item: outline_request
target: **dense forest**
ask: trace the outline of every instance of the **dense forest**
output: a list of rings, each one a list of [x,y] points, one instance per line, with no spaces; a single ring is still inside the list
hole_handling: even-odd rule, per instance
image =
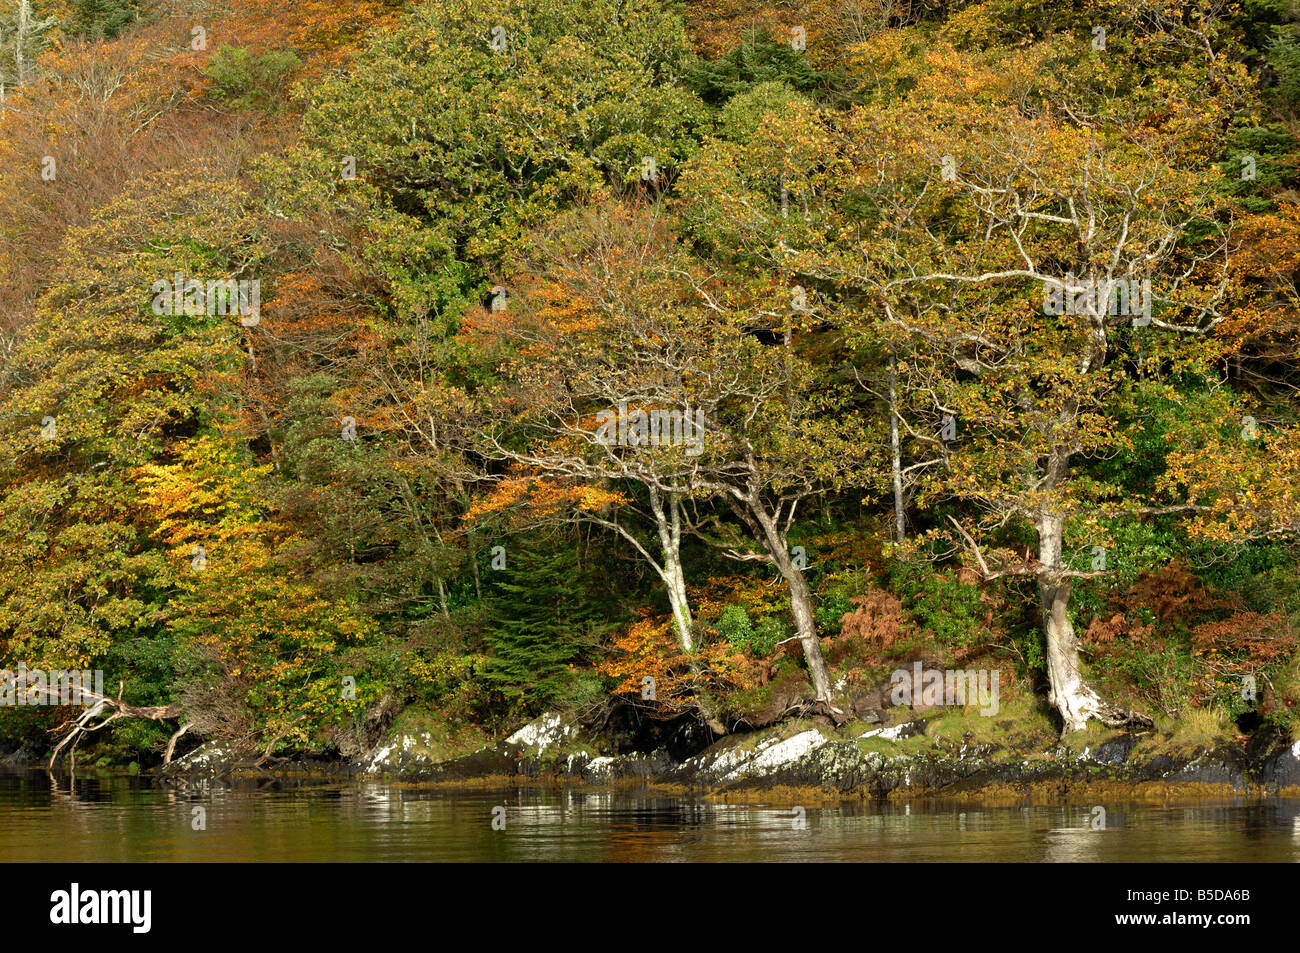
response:
[[[267,756],[359,757],[400,726],[418,726],[447,755],[470,751],[550,710],[593,724],[707,725],[713,738],[801,717],[857,726],[892,673],[916,663],[997,674],[1000,711],[1045,738],[1127,726],[1228,739],[1265,725],[1300,738],[1300,488],[1300,12],[1286,0],[73,0],[3,0],[0,14],[0,666],[7,670],[0,729],[6,750],[89,752],[106,762],[154,764],[211,739]],[[42,704],[18,670],[102,672],[88,705]],[[978,724],[973,703],[949,715]]]

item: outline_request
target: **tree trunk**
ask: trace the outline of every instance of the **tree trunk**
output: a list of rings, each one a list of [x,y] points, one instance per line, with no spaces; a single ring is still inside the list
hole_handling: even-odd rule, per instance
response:
[[[828,668],[820,648],[820,644],[812,609],[811,595],[802,572],[790,563],[788,570],[781,571],[789,587],[792,613],[796,624],[796,631],[803,649],[818,702],[831,703],[833,688]]]
[[[778,529],[774,518],[761,506],[751,501],[750,509],[762,530],[763,541],[775,565],[787,584],[797,636],[802,646],[817,700],[829,705],[834,694],[829,671],[821,651],[813,613],[811,595],[802,572],[791,558],[786,541]]]
[[[665,553],[664,579],[680,643],[683,649],[688,655],[694,652],[695,648],[693,636],[693,619],[686,593],[684,578],[678,554]]]
[[[1039,557],[1043,568],[1038,582],[1043,614],[1050,703],[1062,718],[1062,735],[1083,729],[1090,718],[1112,727],[1130,724],[1151,724],[1147,717],[1107,704],[1084,680],[1080,671],[1077,640],[1069,611],[1070,579],[1062,575],[1064,516],[1044,512],[1039,521]]]
[[[681,531],[681,513],[679,496],[668,493],[666,511],[663,497],[655,486],[649,486],[649,495],[663,554],[663,567],[656,566],[665,584],[679,640],[695,678],[694,695],[701,716],[708,728],[719,736],[727,734],[726,726],[717,718],[713,701],[707,689],[700,680],[703,673],[695,654],[696,645],[693,635],[693,618],[689,604],[680,555]]]
[[[654,515],[664,561],[660,573],[665,584],[680,644],[687,655],[692,654],[695,648],[693,636],[693,620],[689,605],[680,557],[681,528],[680,511],[680,502],[675,494],[669,494],[667,511],[662,496],[656,487],[650,486],[649,491],[651,509]]]
[[[15,42],[15,64],[16,82],[20,85],[27,81],[24,50],[24,46],[27,42],[31,24],[31,12],[28,0],[21,0],[19,6]]]
[[[1065,582],[1055,585],[1041,579],[1039,585],[1043,611],[1049,691],[1049,701],[1061,717],[1063,734],[1083,729],[1088,719],[1100,704],[1100,699],[1083,681],[1079,668],[1076,636],[1068,612],[1069,583]]]
[[[901,446],[899,430],[899,418],[897,406],[896,371],[896,360],[891,354],[889,368],[889,390],[891,441],[891,458],[897,542],[901,543],[905,538],[905,525],[901,468]]]

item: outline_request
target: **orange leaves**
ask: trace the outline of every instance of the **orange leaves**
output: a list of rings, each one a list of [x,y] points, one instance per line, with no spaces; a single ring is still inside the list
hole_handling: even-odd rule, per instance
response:
[[[676,638],[671,617],[656,617],[648,612],[612,640],[612,650],[599,667],[601,674],[619,681],[613,691],[617,694],[641,694],[643,678],[649,677],[655,680],[656,693],[661,701],[668,702],[686,693],[689,689],[690,675],[688,662]]]
[[[671,716],[694,706],[692,696],[702,677],[712,690],[742,690],[756,686],[765,667],[722,644],[706,644],[699,648],[693,660],[700,675],[692,671],[691,660],[684,654],[677,639],[671,617],[653,615],[646,609],[640,618],[612,640],[611,649],[596,669],[601,675],[616,681],[612,694],[639,699],[649,684],[645,679],[653,679],[654,698],[642,700],[662,716]]]
[[[233,0],[224,14],[206,17],[202,23],[207,35],[207,49],[200,51],[183,50],[175,59],[197,70],[220,45],[246,47],[259,54],[275,50],[292,50],[305,62],[299,78],[309,79],[344,64],[364,41],[369,30],[394,22],[400,11],[394,4],[377,0]],[[185,20],[185,39],[188,43],[189,20]]]
[[[861,639],[868,651],[877,654],[888,651],[906,630],[901,601],[886,591],[872,587],[865,594],[849,599],[853,609],[842,617],[839,638],[844,639]]]
[[[1279,201],[1275,210],[1248,216],[1237,223],[1232,233],[1238,248],[1232,264],[1231,277],[1240,290],[1241,301],[1215,332],[1230,343],[1235,350],[1254,351],[1279,349],[1286,358],[1293,358],[1300,350],[1300,291],[1295,278],[1300,271],[1300,206],[1291,201]]]
[[[1166,633],[1205,615],[1232,609],[1234,601],[1211,593],[1185,565],[1175,561],[1156,572],[1143,575],[1127,592],[1112,599],[1108,611],[1095,616],[1088,625],[1082,640],[1105,653],[1121,652],[1120,639],[1142,645],[1142,651],[1156,651]],[[1292,651],[1297,643],[1284,615],[1244,611],[1197,623],[1190,628],[1193,654],[1216,673],[1246,673],[1277,659]]]
[[[530,355],[546,356],[556,341],[576,335],[598,332],[603,327],[598,313],[589,300],[573,288],[552,280],[544,280],[521,276],[511,288],[511,297],[518,300],[504,311],[470,309],[464,319],[463,332],[477,340],[494,344],[507,340],[515,344],[521,359],[526,361]]]
[[[312,306],[323,294],[322,280],[319,275],[298,270],[277,276],[274,296],[265,303],[264,309],[267,314],[276,318],[278,326],[294,320],[309,323],[320,318]]]
[[[1100,615],[1094,617],[1088,625],[1083,640],[1089,644],[1097,646],[1109,645],[1122,635],[1139,642],[1143,636],[1151,630],[1149,626],[1130,624],[1123,613],[1114,613],[1108,618],[1104,618]]]
[[[490,493],[474,500],[465,515],[466,522],[475,522],[489,514],[499,512],[517,504],[528,495],[531,479],[511,479],[497,484]]]
[[[585,486],[579,489],[577,504],[580,509],[591,512],[600,510],[607,506],[623,504],[629,502],[629,498],[623,494],[592,486]]]
[[[1287,655],[1296,645],[1296,638],[1289,630],[1285,617],[1276,613],[1264,614],[1253,612],[1241,612],[1225,619],[1199,624],[1193,631],[1192,645],[1196,654],[1241,655],[1249,662],[1262,665]]]
[[[690,588],[690,595],[701,621],[711,621],[717,619],[728,604],[740,604],[753,614],[761,616],[788,610],[788,596],[784,588],[768,586],[761,577],[736,575],[728,576],[710,577],[703,586]]]
[[[1206,698],[1227,691],[1235,695],[1242,691],[1243,677],[1254,676],[1273,663],[1292,656],[1298,643],[1284,615],[1241,612],[1224,619],[1203,623],[1195,627],[1192,639],[1193,655],[1197,658],[1198,675],[1193,681],[1192,701],[1203,704]],[[1265,713],[1275,701],[1269,702],[1273,693],[1271,687],[1265,688],[1260,710]]]
[[[755,0],[705,0],[686,5],[685,11],[688,30],[697,52],[708,58],[716,58],[737,46],[744,30],[763,29],[784,40],[791,37],[791,28],[800,25],[807,27],[817,22],[809,13],[808,8],[801,4],[778,4]]]
[[[589,512],[629,503],[630,499],[624,494],[593,485],[569,482],[558,478],[537,474],[513,476],[498,483],[489,493],[474,500],[464,517],[468,523],[476,522],[491,514],[499,513],[518,507],[527,511],[527,516],[535,518],[561,514],[574,508]]]
[[[1155,572],[1142,576],[1130,589],[1124,602],[1131,607],[1142,606],[1150,608],[1161,621],[1185,617],[1188,613],[1208,611],[1222,604],[1214,599],[1201,581],[1184,565],[1175,561]]]

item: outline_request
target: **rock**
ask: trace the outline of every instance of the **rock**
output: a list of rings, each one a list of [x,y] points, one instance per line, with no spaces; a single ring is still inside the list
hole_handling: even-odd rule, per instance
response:
[[[886,740],[898,740],[924,734],[925,727],[923,722],[909,722],[889,727],[870,730],[858,736],[863,739],[877,737]]]
[[[781,789],[782,795],[798,788],[846,796],[977,796],[986,790],[1000,797],[1058,797],[1128,785],[1195,793],[1199,785],[1221,797],[1223,791],[1286,794],[1300,790],[1300,744],[1275,732],[1255,734],[1244,750],[1233,742],[1185,755],[1158,754],[1135,758],[1139,736],[1121,733],[1081,752],[1062,744],[1048,751],[1021,749],[1012,741],[981,743],[968,731],[959,738],[933,737],[926,746],[892,744],[927,734],[926,721],[877,726],[845,741],[821,718],[806,719],[800,728],[770,729],[726,737],[690,758],[670,743],[682,733],[676,729],[601,737],[601,750],[615,753],[597,756],[595,746],[584,751],[582,728],[552,711],[520,728],[501,741],[459,758],[440,760],[428,734],[408,732],[392,736],[356,767],[368,774],[389,773],[402,780],[456,783],[524,777],[539,783],[656,786],[719,793]],[[218,777],[229,769],[235,754],[210,742],[172,763],[178,776],[191,780],[197,776]],[[906,714],[901,706],[883,714]],[[863,746],[860,738],[882,743]]]
[[[427,733],[417,734],[398,734],[379,747],[361,763],[363,773],[373,775],[388,772],[411,772],[434,767],[438,762],[431,749],[432,737]]]
[[[0,767],[9,768],[25,768],[36,762],[37,758],[34,751],[25,743],[10,752],[0,755]]]
[[[583,781],[590,784],[607,784],[630,779],[651,780],[675,768],[676,764],[663,748],[650,753],[641,753],[612,757],[599,757],[587,760],[581,756],[570,756],[567,773],[573,776],[580,776]]]
[[[1224,746],[1196,755],[1170,775],[1170,780],[1208,784],[1222,784],[1230,786],[1235,790],[1245,792],[1247,785],[1246,776],[1248,769],[1243,753],[1235,748]]]
[[[868,715],[874,713],[877,721],[881,718],[885,709],[889,707],[885,686],[877,686],[869,691],[861,689],[854,691],[845,701],[845,705],[850,712],[857,717],[864,720],[871,720]]]
[[[732,744],[718,751],[710,751],[687,760],[673,776],[677,780],[704,786],[724,786],[743,779],[758,779],[773,776],[781,769],[799,761],[826,743],[827,739],[817,729],[811,729],[787,738],[774,737],[761,739],[751,749],[739,744]]]
[[[1110,765],[1124,763],[1137,742],[1137,738],[1129,733],[1105,742],[1100,745],[1094,754],[1094,759],[1097,763]]]
[[[539,754],[551,747],[574,736],[577,730],[576,726],[568,723],[560,713],[551,712],[543,715],[527,724],[505,739],[505,744],[537,749]]]
[[[238,760],[238,754],[233,748],[219,741],[209,741],[180,757],[173,760],[168,767],[168,773],[183,774],[195,774],[214,773]]]
[[[1150,761],[1137,767],[1137,779],[1147,781],[1163,779],[1176,769],[1176,764],[1173,758],[1163,753],[1152,757]]]
[[[1281,789],[1292,787],[1300,787],[1300,740],[1291,744],[1282,746],[1273,753],[1265,756],[1259,770],[1259,783],[1270,793],[1279,793]]]

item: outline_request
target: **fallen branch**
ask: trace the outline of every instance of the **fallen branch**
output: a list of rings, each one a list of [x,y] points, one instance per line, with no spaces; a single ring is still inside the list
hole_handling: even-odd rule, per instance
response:
[[[178,740],[192,728],[194,723],[190,721],[181,725],[171,737],[165,751],[163,764],[166,765],[170,764]]]
[[[125,703],[121,698],[125,683],[119,683],[119,696],[115,698],[87,689],[81,691],[82,700],[93,704],[74,720],[52,752],[48,767],[53,768],[61,752],[68,747],[71,760],[76,747],[85,735],[100,730],[116,719],[123,717],[133,717],[156,721],[163,721],[179,717],[182,713],[180,705],[175,703],[163,706],[138,706]],[[96,724],[96,719],[106,711],[110,711],[109,716]],[[176,734],[168,750],[169,754],[179,734]],[[64,725],[60,727],[54,731],[64,730]]]

